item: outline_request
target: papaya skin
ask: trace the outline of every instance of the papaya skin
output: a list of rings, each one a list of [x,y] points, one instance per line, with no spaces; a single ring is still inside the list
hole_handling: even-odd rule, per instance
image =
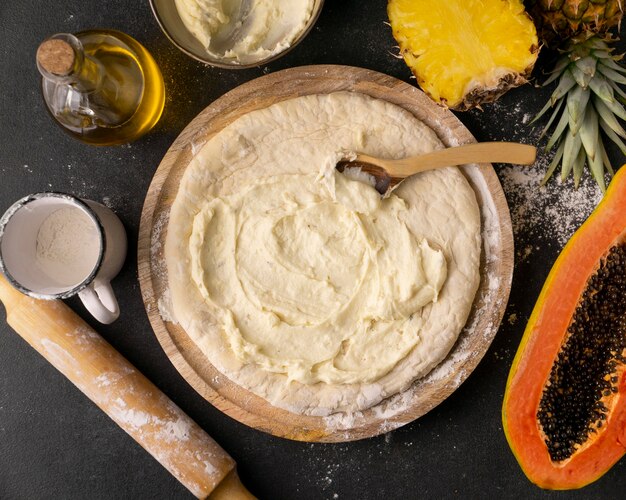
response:
[[[616,244],[626,239],[626,167],[622,167],[615,175],[602,201],[586,221],[575,233],[561,252],[547,278],[529,320],[509,374],[502,409],[503,429],[512,451],[528,479],[542,488],[559,490],[580,488],[600,478],[626,453],[626,365],[617,365],[618,391],[606,404],[610,409],[605,425],[568,459],[559,463],[552,462],[539,428],[536,414],[544,387],[550,375],[550,371],[588,278],[595,272],[602,257]]]

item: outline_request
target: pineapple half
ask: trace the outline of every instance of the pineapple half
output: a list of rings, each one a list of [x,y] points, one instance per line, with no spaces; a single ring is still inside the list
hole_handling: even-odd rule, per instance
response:
[[[456,110],[466,110],[497,99],[508,90],[525,83],[533,68],[539,52],[537,33],[533,22],[526,13],[521,0],[388,0],[388,14],[394,37],[399,45],[402,57],[415,75],[420,86],[434,101]]]

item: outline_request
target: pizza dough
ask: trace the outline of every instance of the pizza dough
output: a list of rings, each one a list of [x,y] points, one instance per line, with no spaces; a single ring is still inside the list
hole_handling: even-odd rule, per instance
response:
[[[448,354],[467,318],[479,283],[480,240],[480,215],[473,190],[458,169],[451,168],[420,174],[409,179],[384,200],[372,187],[334,172],[335,162],[346,151],[358,151],[385,157],[400,157],[422,153],[442,147],[433,132],[407,112],[391,104],[352,92],[295,98],[242,116],[211,139],[187,167],[170,215],[165,251],[174,316],[216,368],[240,385],[280,407],[298,413],[316,415],[363,410],[404,389],[431,370]]]
[[[218,59],[227,58],[245,64],[257,62],[283,51],[289,47],[305,29],[313,13],[314,0],[175,0],[176,7],[183,23],[205,48],[208,54]]]

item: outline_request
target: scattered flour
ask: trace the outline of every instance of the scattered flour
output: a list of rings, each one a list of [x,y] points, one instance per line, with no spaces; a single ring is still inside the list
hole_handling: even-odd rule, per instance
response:
[[[602,193],[586,168],[579,187],[575,189],[571,173],[565,182],[560,182],[560,172],[559,168],[545,186],[539,186],[552,159],[554,150],[547,153],[540,148],[537,162],[532,166],[496,166],[496,171],[501,181],[510,209],[514,234],[516,243],[520,241],[537,243],[518,250],[518,261],[527,259],[535,248],[542,244],[551,243],[561,248],[576,230],[586,219],[602,198]],[[485,112],[474,110],[467,115],[473,123],[471,128],[480,129],[492,133],[480,139],[484,141],[495,141],[504,140],[544,146],[546,139],[539,139],[544,121],[536,125],[529,125],[542,103],[537,101],[537,109],[526,109],[531,103],[524,103],[520,100],[514,104],[510,104],[504,99],[485,106]]]
[[[40,342],[44,354],[47,360],[63,373],[72,372],[75,377],[82,377],[82,372],[80,364],[74,357],[71,352],[69,352],[58,344],[44,337]]]
[[[544,186],[540,185],[550,159],[549,157],[541,157],[532,167],[508,166],[501,167],[498,172],[509,204],[514,234],[518,238],[523,235],[523,241],[554,241],[562,248],[576,230],[586,219],[601,200],[603,194],[589,174],[584,176],[578,189],[575,189],[571,178],[562,183],[556,175]],[[532,249],[524,248],[525,258],[531,253]]]
[[[167,283],[167,271],[163,255],[163,244],[162,244],[169,219],[169,212],[163,211],[157,218],[153,226],[151,238],[150,260],[152,273],[163,283]],[[164,321],[177,323],[173,312],[170,289],[166,287],[158,298],[157,305],[160,315]]]
[[[191,151],[193,156],[194,156],[201,150],[204,145],[206,141],[197,142],[193,141],[191,144]]]
[[[158,436],[166,441],[173,442],[179,442],[188,441],[190,438],[191,425],[189,419],[179,419],[175,421],[168,421],[164,423],[164,430],[157,434]]]
[[[169,288],[166,288],[161,296],[158,300],[158,307],[160,315],[164,321],[172,322],[173,323],[177,323],[173,312],[173,308],[171,298],[171,293]]]
[[[363,412],[357,411],[355,412],[341,412],[332,414],[323,418],[323,422],[328,429],[337,430],[343,430],[352,429],[357,421],[358,420],[362,420],[363,416]]]

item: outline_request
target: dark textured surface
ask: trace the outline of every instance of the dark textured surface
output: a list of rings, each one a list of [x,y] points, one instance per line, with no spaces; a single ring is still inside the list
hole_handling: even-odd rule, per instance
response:
[[[267,67],[237,72],[207,68],[178,52],[159,31],[145,0],[71,1],[0,0],[0,212],[21,196],[37,191],[53,189],[108,203],[122,217],[132,243],[126,265],[114,285],[123,308],[120,320],[109,326],[95,325],[75,299],[69,304],[191,416],[236,459],[244,483],[260,498],[292,499],[297,498],[521,498],[550,496],[527,482],[508,447],[501,428],[500,408],[508,370],[537,294],[560,247],[560,240],[517,221],[516,230],[517,264],[509,309],[492,347],[471,377],[446,401],[419,421],[384,436],[354,443],[330,445],[298,443],[275,438],[246,427],[226,417],[198,396],[176,372],[159,346],[145,315],[137,281],[135,246],[142,204],[152,175],[165,151],[184,126],[211,101],[234,87],[261,74],[304,64],[333,63],[367,67],[409,81],[410,73],[403,63],[392,56],[394,43],[388,28],[384,1],[328,0],[317,26],[299,48]],[[166,471],[12,331],[4,322],[4,311],[0,307],[0,498],[190,498],[189,494]],[[164,72],[168,95],[164,117],[153,133],[129,146],[98,149],[78,143],[64,134],[44,111],[34,59],[37,43],[54,32],[73,32],[98,26],[122,30],[135,37],[151,51]],[[537,111],[547,95],[528,86],[508,93],[498,104],[460,117],[479,140],[531,140],[528,129],[520,124],[524,116]],[[598,483],[570,495],[578,497],[622,497],[626,487],[626,466],[622,460]],[[513,210],[525,197],[508,193]],[[611,148],[610,155],[616,165],[624,160]]]

